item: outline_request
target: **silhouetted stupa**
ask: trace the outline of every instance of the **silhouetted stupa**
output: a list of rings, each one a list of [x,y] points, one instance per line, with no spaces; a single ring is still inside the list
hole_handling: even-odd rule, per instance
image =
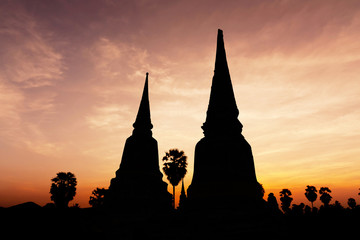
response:
[[[127,139],[125,144],[120,167],[116,172],[116,177],[112,179],[107,195],[105,197],[105,205],[108,207],[118,208],[124,211],[154,211],[171,209],[172,196],[167,190],[167,184],[161,180],[163,176],[159,169],[158,145],[156,140],[152,136],[152,130],[153,126],[151,122],[148,92],[148,73],[146,73],[146,78],[143,93],[135,123],[133,125],[134,129],[132,135]]]
[[[186,203],[187,197],[185,192],[184,183],[184,179],[182,179],[182,183],[181,192],[179,200],[179,205],[178,209],[184,209],[186,207]]]
[[[188,195],[188,202],[192,209],[226,209],[247,208],[257,202],[261,202],[262,197],[261,188],[257,181],[255,172],[254,163],[251,147],[242,134],[242,125],[238,119],[239,111],[237,107],[227,63],[222,30],[218,29],[217,44],[215,67],[210,96],[206,120],[202,127],[205,137],[198,142],[195,148],[195,156],[193,180],[187,191]]]

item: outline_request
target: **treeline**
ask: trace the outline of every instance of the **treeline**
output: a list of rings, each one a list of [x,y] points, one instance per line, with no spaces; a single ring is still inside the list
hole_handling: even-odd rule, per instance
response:
[[[266,203],[271,212],[275,214],[280,214],[297,216],[304,215],[333,214],[352,213],[360,214],[360,207],[354,198],[349,198],[346,206],[341,205],[340,202],[336,200],[332,202],[333,198],[331,195],[332,190],[327,187],[321,187],[318,192],[317,187],[308,185],[305,189],[304,193],[310,205],[304,203],[296,204],[292,204],[293,200],[292,194],[289,189],[283,189],[279,192],[280,196],[280,207],[274,193],[269,193],[266,200]],[[53,205],[58,208],[67,208],[70,201],[75,197],[77,181],[75,175],[70,172],[59,172],[55,178],[51,179],[52,183],[50,189],[51,199],[54,203]],[[102,188],[97,188],[92,191],[89,201],[90,206],[94,208],[102,208],[104,205],[104,198],[108,189]],[[318,198],[322,204],[319,208],[313,206]],[[73,207],[80,207],[76,203]]]
[[[339,201],[335,200],[335,202],[331,204],[332,198],[331,193],[332,191],[327,187],[321,187],[318,192],[316,188],[317,187],[308,185],[306,188],[304,193],[307,199],[311,204],[311,206],[307,205],[303,203],[297,204],[292,204],[293,199],[291,191],[288,189],[283,189],[279,192],[280,196],[280,209],[277,200],[273,193],[268,193],[267,203],[269,207],[273,212],[277,212],[280,214],[300,216],[301,215],[336,214],[350,213],[351,214],[355,213],[360,214],[360,205],[357,205],[355,198],[349,198],[347,202],[347,206],[342,206]],[[318,199],[318,195],[320,195],[319,199],[323,204],[318,208],[313,206],[314,202]],[[360,193],[357,194],[360,195]]]

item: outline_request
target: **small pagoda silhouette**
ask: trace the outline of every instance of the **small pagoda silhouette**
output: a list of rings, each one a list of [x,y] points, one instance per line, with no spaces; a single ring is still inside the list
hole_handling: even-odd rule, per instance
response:
[[[162,181],[163,174],[160,171],[159,167],[158,146],[157,142],[152,136],[152,130],[153,126],[151,122],[148,88],[148,73],[146,73],[146,78],[143,93],[135,123],[133,125],[134,129],[132,135],[127,139],[125,144],[120,167],[116,172],[116,177],[111,180],[110,186],[105,198],[105,207],[116,208],[126,212],[142,212],[167,210],[171,209],[172,196],[167,190],[167,183]]]
[[[262,188],[257,181],[251,147],[242,134],[242,130],[243,126],[238,119],[239,111],[237,107],[227,62],[225,50],[222,30],[218,29],[217,44],[214,75],[212,81],[211,91],[206,120],[202,127],[205,136],[197,144],[195,148],[194,170],[192,182],[187,191],[188,195],[188,204],[190,208],[194,210],[221,209],[238,209],[242,211],[250,206],[254,206],[262,201]]]
[[[187,197],[185,192],[184,183],[184,179],[182,179],[181,193],[179,199],[179,205],[178,209],[181,210],[186,209],[186,205]]]

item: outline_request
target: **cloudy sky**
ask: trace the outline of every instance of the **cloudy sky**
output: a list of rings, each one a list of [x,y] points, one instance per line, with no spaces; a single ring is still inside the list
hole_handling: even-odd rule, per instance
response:
[[[160,157],[171,148],[183,149],[188,157],[189,167],[185,182],[188,186],[192,179],[195,144],[203,137],[201,126],[205,119],[214,65],[217,28],[223,29],[229,68],[245,137],[252,146],[258,181],[263,184],[267,194],[273,191],[277,197],[281,188],[289,188],[293,193],[295,203],[306,202],[304,191],[306,185],[327,186],[333,190],[332,196],[346,205],[346,199],[352,197],[359,200],[357,195],[360,184],[360,78],[360,2],[355,0],[270,1],[179,1],[51,0],[11,1],[1,0],[0,8],[0,206],[9,206],[31,200],[41,205],[50,202],[50,179],[60,171],[72,171],[78,179],[77,195],[73,202],[86,208],[92,190],[97,187],[107,187],[119,166],[125,141],[131,134],[140,100],[146,72],[149,72],[150,103],[154,138],[158,140]]]

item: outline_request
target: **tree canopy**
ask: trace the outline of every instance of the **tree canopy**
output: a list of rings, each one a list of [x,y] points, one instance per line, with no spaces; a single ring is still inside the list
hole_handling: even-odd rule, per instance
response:
[[[70,172],[64,173],[66,172],[59,172],[56,177],[55,177],[50,180],[54,183],[51,184],[50,192],[51,196],[51,200],[54,201],[56,207],[60,208],[64,208],[68,207],[68,203],[72,200],[76,194],[76,188],[77,182],[76,178],[74,174]]]
[[[165,155],[162,160],[163,160],[163,168],[162,168],[170,183],[173,187],[173,205],[175,208],[175,188],[184,177],[186,175],[187,171],[186,166],[187,168],[187,157],[184,153],[184,151],[180,151],[177,149],[170,149],[169,152],[166,152]]]
[[[320,195],[321,193],[320,200],[323,202],[324,206],[328,206],[332,198],[332,196],[328,193],[331,193],[331,190],[327,187],[321,187],[319,191]]]
[[[104,198],[107,191],[107,189],[103,188],[97,188],[92,191],[92,196],[90,196],[89,204],[93,207],[95,208],[99,208],[104,206]]]
[[[316,193],[317,191],[315,186],[311,186],[307,185],[307,188],[305,190],[305,195],[307,199],[311,202],[312,206],[313,209],[313,202],[316,201],[317,197],[317,193]]]
[[[280,196],[281,206],[282,210],[286,213],[288,213],[290,209],[291,203],[293,199],[294,198],[290,197],[292,194],[290,190],[288,189],[282,189],[284,190],[280,191]]]

